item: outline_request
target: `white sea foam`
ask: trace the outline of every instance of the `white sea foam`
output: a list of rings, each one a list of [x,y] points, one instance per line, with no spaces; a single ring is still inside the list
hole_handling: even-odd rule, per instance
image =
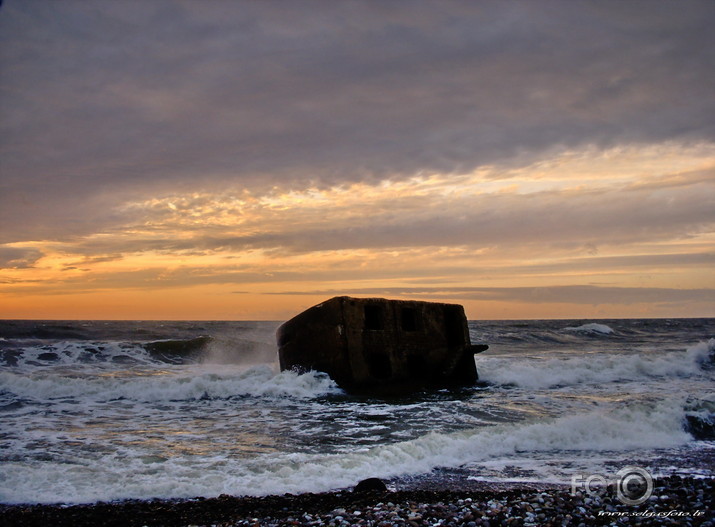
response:
[[[688,357],[702,367],[712,367],[715,362],[715,339],[710,339],[706,342],[701,342],[694,346],[688,348],[687,353]]]
[[[615,410],[602,409],[579,415],[536,421],[477,428],[451,433],[429,433],[412,440],[339,454],[271,453],[248,460],[219,455],[159,460],[155,462],[145,456],[104,456],[100,464],[85,459],[77,462],[31,464],[10,462],[4,466],[4,480],[0,493],[1,502],[85,502],[126,498],[213,496],[223,493],[238,495],[258,495],[324,491],[351,486],[364,477],[390,477],[428,472],[437,467],[455,467],[470,463],[524,455],[531,458],[557,456],[565,452],[590,452],[639,450],[645,448],[666,448],[684,444],[691,438],[681,429],[682,401],[672,401],[650,406],[641,405]]]
[[[563,358],[516,360],[512,357],[507,358],[479,356],[478,365],[482,380],[501,385],[513,385],[530,389],[540,389],[581,384],[636,380],[660,376],[690,376],[702,373],[701,367],[715,347],[715,339],[707,343],[701,343],[690,348],[684,352],[624,354],[592,354]]]
[[[171,346],[166,350],[152,353],[145,348],[146,344],[138,342],[88,341],[62,341],[39,345],[35,342],[19,348],[12,355],[11,365],[18,369],[33,370],[44,368],[55,368],[59,365],[66,366],[82,365],[109,368],[119,365],[148,365],[159,366],[168,364],[201,362],[207,364],[252,365],[270,363],[276,359],[277,355],[275,344],[247,338],[252,334],[248,333],[243,338],[202,340],[204,337],[177,341],[186,343],[201,340],[196,346],[196,354],[181,352],[172,353]],[[177,342],[173,339],[153,340],[152,345]],[[176,349],[180,350],[181,346],[177,344]]]
[[[564,328],[564,331],[592,334],[609,335],[614,333],[614,330],[608,326],[604,324],[596,323],[589,323],[576,327],[568,327]]]
[[[32,345],[19,348],[18,354],[14,356],[17,369],[36,369],[47,368],[54,369],[58,366],[74,366],[80,363],[87,365],[95,365],[100,366],[106,364],[110,366],[123,363],[130,364],[163,364],[163,362],[153,358],[140,344],[124,342],[99,342],[65,341],[42,346]]]
[[[226,398],[238,396],[312,398],[337,389],[334,383],[327,375],[312,372],[303,374],[287,371],[277,373],[268,364],[245,369],[223,366],[217,371],[207,371],[207,367],[196,366],[191,368],[152,370],[143,373],[139,371],[114,372],[110,374],[82,376],[72,373],[62,376],[56,374],[46,375],[42,372],[26,374],[0,370],[0,387],[20,398],[32,400],[53,400],[65,398],[79,398],[83,401],[106,401],[120,399],[144,402],[161,401],[194,400],[205,398]]]

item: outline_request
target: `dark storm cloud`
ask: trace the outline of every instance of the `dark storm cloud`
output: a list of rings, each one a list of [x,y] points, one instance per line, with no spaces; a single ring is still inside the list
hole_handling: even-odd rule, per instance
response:
[[[513,162],[553,147],[664,141],[712,141],[714,136],[715,6],[711,1],[663,2],[201,2],[153,1],[95,2],[7,1],[0,14],[1,117],[0,132],[0,223],[3,241],[84,234],[113,223],[112,205],[145,193],[282,183],[299,189],[309,181],[332,183],[411,175],[420,171],[461,172],[484,164]]]

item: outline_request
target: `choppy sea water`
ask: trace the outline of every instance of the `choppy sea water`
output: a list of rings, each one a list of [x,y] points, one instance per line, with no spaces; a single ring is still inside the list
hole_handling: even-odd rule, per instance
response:
[[[434,390],[397,398],[367,398],[345,394],[325,374],[278,372],[274,333],[278,322],[198,322],[0,321],[0,503],[72,503],[131,498],[177,498],[220,495],[258,495],[325,491],[348,487],[367,477],[426,479],[441,470],[457,468],[476,480],[569,483],[574,475],[611,474],[624,465],[641,465],[655,474],[713,475],[715,409],[715,319],[650,320],[496,321],[470,323],[472,343],[488,343],[491,349],[475,357],[481,380],[473,387],[456,390]]]

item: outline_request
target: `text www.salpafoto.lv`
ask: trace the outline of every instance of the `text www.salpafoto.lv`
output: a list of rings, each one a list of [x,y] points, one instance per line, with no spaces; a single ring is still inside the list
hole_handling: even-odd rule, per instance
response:
[[[671,511],[654,511],[650,510],[640,511],[606,511],[600,510],[597,515],[600,517],[644,517],[673,518],[686,517],[697,517],[704,516],[705,512],[701,510],[691,511],[669,510]]]

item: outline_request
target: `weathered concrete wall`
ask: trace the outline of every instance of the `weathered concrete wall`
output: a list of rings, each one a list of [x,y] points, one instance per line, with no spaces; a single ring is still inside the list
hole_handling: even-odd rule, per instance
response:
[[[338,384],[349,383],[353,378],[348,366],[349,364],[345,340],[343,320],[340,297],[336,297],[311,308],[291,319],[278,329],[277,336],[279,351],[279,359],[281,370],[291,369],[308,370],[312,369],[328,373]]]
[[[461,305],[411,301],[389,300],[377,298],[361,299],[346,297],[336,297],[309,309],[284,324],[278,331],[279,355],[282,370],[296,367],[324,371],[345,388],[385,385],[437,383],[473,383],[477,378],[464,310]]]

